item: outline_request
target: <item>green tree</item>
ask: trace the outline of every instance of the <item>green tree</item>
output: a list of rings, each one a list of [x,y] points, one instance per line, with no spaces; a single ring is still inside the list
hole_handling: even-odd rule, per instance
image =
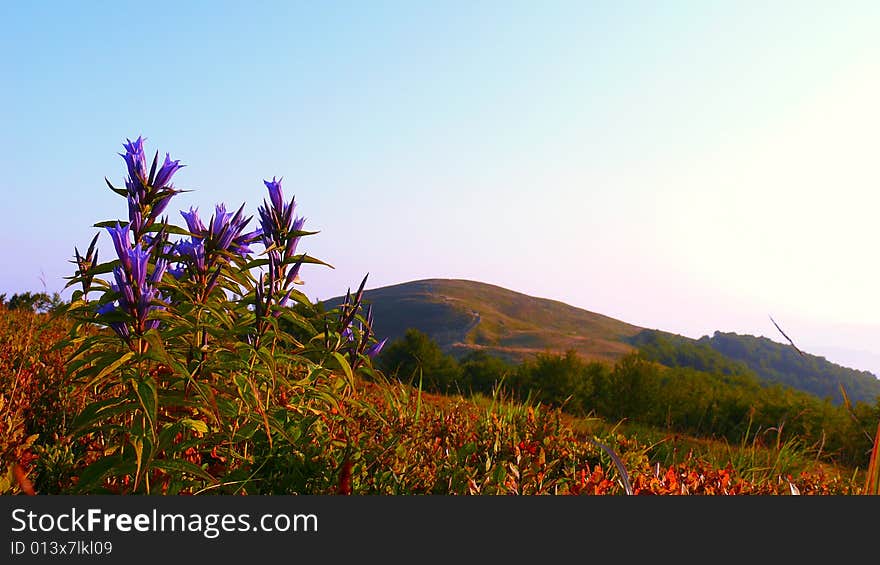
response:
[[[531,368],[534,383],[537,388],[537,398],[543,402],[551,404],[559,404],[563,402],[574,400],[574,405],[579,404],[580,400],[590,392],[584,389],[588,383],[584,377],[585,371],[585,364],[572,349],[563,355],[545,354],[539,354]]]
[[[658,396],[660,383],[659,367],[655,363],[648,361],[636,354],[629,354],[621,359],[614,368],[611,379],[613,388],[612,396],[614,407],[618,417],[632,418],[636,420],[649,421],[649,416],[658,408],[655,401]]]
[[[462,388],[468,388],[473,392],[490,392],[516,370],[515,366],[498,357],[493,356],[480,349],[467,354],[460,362]]]
[[[44,292],[35,293],[27,292],[13,294],[11,298],[6,303],[6,307],[10,310],[29,310],[37,312],[45,312],[53,310],[62,304],[63,301],[57,292],[50,296],[50,295]]]
[[[407,330],[403,338],[395,341],[385,348],[379,358],[379,366],[387,374],[396,376],[400,380],[416,383],[421,379],[423,388],[434,390],[445,391],[461,381],[461,370],[456,360],[451,356],[443,353],[439,345],[424,332],[412,328]]]

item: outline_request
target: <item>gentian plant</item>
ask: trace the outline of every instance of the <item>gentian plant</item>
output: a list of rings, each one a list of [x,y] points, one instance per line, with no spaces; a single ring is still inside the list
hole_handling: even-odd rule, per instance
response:
[[[123,143],[127,175],[122,189],[105,180],[111,190],[126,199],[127,218],[100,222],[94,225],[106,231],[115,252],[108,262],[98,263],[97,233],[84,256],[75,248],[75,272],[67,286],[78,284],[67,312],[76,322],[65,344],[76,346],[66,366],[85,400],[74,422],[72,440],[90,465],[78,477],[78,492],[159,493],[289,493],[313,490],[323,481],[330,484],[336,471],[315,465],[326,430],[331,427],[326,414],[343,414],[339,407],[349,399],[358,372],[371,373],[371,360],[384,346],[372,333],[372,313],[362,314],[363,281],[353,299],[350,294],[341,308],[324,313],[299,290],[303,265],[330,265],[298,251],[302,238],[318,232],[304,230],[305,218],[296,216],[296,199],[285,200],[280,179],[265,180],[268,196],[257,209],[258,223],[245,213],[244,203],[233,214],[221,202],[207,220],[194,208],[179,211],[184,225],[174,225],[164,213],[180,191],[171,181],[184,165],[166,154],[160,167],[158,150],[148,168],[143,137]]]

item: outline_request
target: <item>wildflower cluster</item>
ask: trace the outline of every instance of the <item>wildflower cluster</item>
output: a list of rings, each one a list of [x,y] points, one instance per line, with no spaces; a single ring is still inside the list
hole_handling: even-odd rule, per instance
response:
[[[203,302],[216,286],[222,266],[230,261],[234,255],[245,257],[252,252],[249,245],[259,237],[259,231],[243,233],[251,218],[243,218],[243,204],[234,215],[227,212],[223,204],[218,204],[206,227],[199,216],[197,208],[192,208],[187,212],[181,211],[190,233],[190,237],[177,243],[175,249],[178,266],[172,274],[177,278],[188,277],[197,289],[196,301]]]
[[[97,311],[101,319],[105,319],[113,330],[130,345],[132,335],[140,335],[150,329],[158,329],[159,321],[149,317],[151,312],[164,308],[157,286],[167,267],[167,261],[163,258],[157,259],[149,276],[147,274],[149,261],[155,245],[145,249],[140,242],[131,245],[129,223],[123,226],[117,223],[115,227],[107,227],[120,264],[113,269],[114,282],[110,283],[110,301],[100,306]],[[121,311],[125,317],[114,316]]]
[[[281,180],[273,177],[272,181],[264,181],[269,193],[269,201],[264,200],[258,210],[261,228],[258,232],[266,251],[268,269],[265,277],[261,276],[257,285],[254,305],[258,325],[262,323],[264,317],[269,313],[277,318],[279,311],[272,312],[273,305],[282,308],[286,306],[294,290],[294,284],[302,284],[298,274],[307,255],[295,255],[301,237],[313,233],[302,231],[306,218],[294,216],[296,206],[294,197],[288,202],[284,201]]]
[[[112,191],[126,199],[128,219],[96,223],[108,232],[116,257],[105,264],[97,262],[96,235],[84,256],[75,248],[76,271],[67,285],[79,284],[68,311],[76,321],[67,345],[76,346],[69,360],[70,373],[91,390],[103,390],[102,397],[84,408],[75,422],[77,435],[102,438],[88,481],[78,483],[83,493],[99,487],[125,492],[195,492],[199,489],[218,489],[234,480],[240,489],[256,479],[262,464],[254,457],[273,457],[279,443],[295,451],[294,437],[307,441],[310,432],[305,414],[318,410],[316,404],[336,405],[343,390],[350,390],[354,371],[369,367],[368,358],[382,347],[370,330],[372,314],[361,315],[359,300],[339,312],[320,313],[303,293],[296,290],[303,264],[327,264],[298,251],[301,238],[316,233],[304,231],[305,218],[295,216],[296,199],[285,200],[280,179],[264,180],[269,195],[258,209],[258,225],[252,225],[244,204],[232,213],[220,202],[206,221],[195,207],[180,211],[184,226],[173,225],[164,214],[174,196],[181,192],[171,181],[183,165],[168,154],[160,166],[158,150],[148,169],[143,137],[123,144],[127,176],[122,189],[105,180]],[[340,334],[353,327],[357,330],[356,347]],[[344,321],[337,334],[327,327],[330,319]],[[87,327],[108,328],[111,332],[86,332]],[[89,303],[87,294],[98,291],[100,298]],[[207,459],[213,462],[206,468],[196,463]]]
[[[167,153],[162,166],[157,172],[158,150],[153,159],[149,174],[146,169],[146,160],[142,136],[133,142],[129,140],[124,145],[126,152],[121,154],[127,166],[128,176],[125,182],[125,190],[116,189],[107,181],[111,189],[127,198],[130,225],[135,241],[140,241],[150,226],[157,221],[169,203],[171,198],[180,191],[174,188],[170,181],[176,172],[182,167],[177,159],[172,161]]]

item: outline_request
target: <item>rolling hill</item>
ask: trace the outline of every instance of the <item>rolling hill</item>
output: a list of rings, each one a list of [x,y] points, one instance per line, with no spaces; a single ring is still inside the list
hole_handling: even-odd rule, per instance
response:
[[[513,361],[521,361],[539,352],[575,350],[586,359],[614,361],[635,348],[626,341],[644,329],[612,318],[577,308],[557,301],[533,297],[485,283],[451,279],[428,279],[368,290],[364,294],[364,302],[373,305],[374,329],[376,336],[387,337],[392,341],[403,336],[407,328],[417,328],[436,340],[444,351],[460,358],[471,351],[480,350]],[[324,302],[328,309],[341,303],[341,296]]]
[[[613,362],[631,352],[642,350],[651,358],[663,364],[724,373],[751,372],[764,381],[786,385],[841,403],[839,385],[843,384],[851,400],[874,403],[880,395],[880,381],[870,373],[839,366],[821,357],[807,354],[801,356],[789,346],[761,337],[718,332],[698,340],[658,330],[644,328],[553,300],[530,296],[486,283],[454,279],[427,279],[368,290],[363,294],[365,303],[372,304],[375,334],[393,341],[402,337],[408,328],[416,328],[430,336],[446,352],[458,358],[478,349],[516,363],[542,352],[575,350],[584,359]],[[342,296],[323,302],[328,309],[341,304]]]

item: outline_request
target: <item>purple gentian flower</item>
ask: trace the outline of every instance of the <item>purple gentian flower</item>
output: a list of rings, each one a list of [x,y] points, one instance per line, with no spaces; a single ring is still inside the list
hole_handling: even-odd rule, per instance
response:
[[[168,205],[170,199],[180,191],[173,188],[170,182],[176,171],[183,167],[178,160],[174,160],[166,153],[165,162],[157,172],[158,156],[157,150],[148,174],[144,149],[144,139],[139,137],[133,142],[129,140],[123,144],[126,151],[120,154],[125,160],[128,171],[128,176],[125,182],[129,213],[129,222],[136,242],[141,240],[148,229],[159,217]],[[111,184],[111,189],[116,190]]]
[[[251,218],[242,218],[243,204],[235,214],[227,212],[224,204],[218,204],[215,208],[215,213],[211,218],[207,227],[203,223],[198,214],[198,208],[190,208],[189,212],[180,211],[194,239],[206,240],[208,249],[224,252],[237,253],[242,256],[252,252],[248,246],[262,234],[259,230],[253,232],[241,234]]]
[[[285,294],[279,302],[278,304],[281,308],[285,307],[288,302],[293,291],[293,289],[291,289]],[[280,311],[279,314],[280,316]]]
[[[153,273],[149,278],[147,274],[148,263],[151,253],[138,242],[132,247],[128,240],[128,226],[122,227],[117,223],[116,227],[108,228],[120,259],[120,265],[113,269],[114,281],[110,283],[110,291],[119,296],[116,300],[98,308],[99,317],[119,310],[131,316],[134,332],[130,330],[127,323],[114,321],[107,323],[117,334],[128,342],[132,333],[140,334],[147,330],[157,328],[159,324],[158,320],[147,320],[150,312],[164,307],[153,303],[161,298],[155,286],[160,280],[167,268],[167,260],[161,258],[157,260]]]
[[[130,284],[129,279],[123,268],[117,267],[113,269],[115,284],[111,282],[111,290],[119,294],[120,307],[124,310],[130,312],[136,302],[134,287]]]
[[[367,311],[365,317],[365,321],[367,326],[368,332],[370,329],[371,331],[373,318],[372,313],[372,309],[373,307],[371,303],[367,307]]]
[[[140,136],[133,142],[127,138],[127,143],[123,144],[126,150],[126,154],[120,154],[124,159],[126,163],[131,181],[140,183],[142,186],[146,179],[146,159],[143,144],[144,139]]]
[[[258,210],[262,231],[263,243],[267,248],[274,244],[283,247],[287,247],[289,234],[292,231],[300,231],[305,220],[301,218],[294,220],[295,202],[295,197],[287,205],[283,201],[280,178],[277,182],[273,176],[273,181],[264,181],[269,191],[270,203],[265,202]]]
[[[188,213],[183,211],[180,212],[187,224],[189,231],[197,237],[203,237],[206,228],[199,217],[198,212],[198,208],[191,207]]]
[[[182,263],[177,263],[175,267],[168,268],[167,271],[174,279],[179,280],[184,276],[186,272],[185,268]]]
[[[147,286],[146,284],[147,266],[150,255],[148,251],[142,248],[140,244],[138,244],[129,251],[129,255],[131,264],[131,268],[132,282],[136,285],[138,289],[144,290]]]
[[[110,328],[121,338],[127,342],[130,340],[131,335],[127,324],[119,321],[109,323]],[[116,312],[119,308],[117,301],[112,301],[100,306],[97,310],[98,316],[105,316]]]
[[[132,231],[136,234],[140,234],[143,227],[144,227],[142,210],[140,202],[141,200],[139,194],[129,194],[127,199],[128,205],[130,225]]]
[[[163,236],[165,232],[161,231],[155,236],[149,233],[144,235],[143,240],[145,247],[158,254],[170,254],[174,252],[175,246],[174,244],[168,242],[167,238]]]
[[[157,197],[152,206],[149,214],[149,218],[151,222],[156,220],[162,213],[166,208],[170,201],[173,194],[168,194],[164,196]]]
[[[300,236],[290,235],[285,249],[286,256],[290,257],[294,256],[300,239]],[[292,225],[292,233],[301,232],[306,220],[305,217],[295,219]]]
[[[306,256],[304,254],[292,267],[286,276],[285,282],[285,286],[289,286],[292,284],[303,284],[302,280],[299,276],[299,272],[303,262]]]
[[[150,283],[154,285],[158,284],[161,280],[168,267],[168,262],[165,258],[161,258],[156,261],[154,269],[150,279]]]
[[[258,211],[261,228],[251,234],[254,238],[259,237],[264,245],[269,251],[270,290],[274,296],[275,292],[283,293],[294,283],[301,284],[298,274],[302,263],[302,256],[291,268],[290,264],[294,261],[299,237],[294,234],[302,229],[306,218],[294,218],[295,198],[285,205],[280,179],[273,177],[272,181],[263,180],[269,192],[269,201],[264,200]]]
[[[218,240],[223,230],[226,227],[230,220],[231,214],[226,213],[225,204],[220,203],[215,206],[215,214],[211,216],[207,230],[212,235]]]
[[[205,274],[208,270],[206,259],[204,241],[194,236],[188,240],[182,240],[178,242],[176,246],[179,257],[185,262],[193,267],[193,272]]]
[[[372,358],[379,354],[387,342],[388,338],[386,336],[382,341],[378,342],[367,349],[365,353],[367,356]]]
[[[283,206],[283,195],[281,185],[282,178],[276,181],[274,175],[272,181],[268,181],[264,180],[264,183],[269,191],[270,199],[275,210],[281,210]]]
[[[156,175],[153,185],[155,189],[171,188],[172,187],[168,184],[175,172],[185,165],[181,165],[179,160],[172,161],[168,153],[166,155],[164,163]]]
[[[121,225],[117,222],[116,227],[106,227],[109,233],[118,257],[126,270],[130,270],[131,266],[129,260],[129,255],[128,253],[131,248],[129,224]]]
[[[354,339],[354,335],[353,331],[351,327],[346,327],[341,334],[341,338],[342,337],[348,341],[353,341]]]
[[[262,313],[262,306],[264,298],[264,294],[263,290],[264,284],[264,278],[262,272],[258,279],[257,284],[255,287],[255,309],[256,317],[259,319]]]
[[[227,212],[224,204],[218,204],[206,228],[199,216],[197,208],[190,208],[189,212],[181,211],[191,235],[190,239],[177,242],[177,252],[181,261],[185,264],[192,279],[201,290],[201,297],[205,298],[217,284],[222,265],[230,260],[227,254],[234,253],[244,257],[252,250],[247,246],[259,236],[259,232],[253,232],[242,235],[243,230],[251,218],[243,218],[243,204],[235,214]]]

